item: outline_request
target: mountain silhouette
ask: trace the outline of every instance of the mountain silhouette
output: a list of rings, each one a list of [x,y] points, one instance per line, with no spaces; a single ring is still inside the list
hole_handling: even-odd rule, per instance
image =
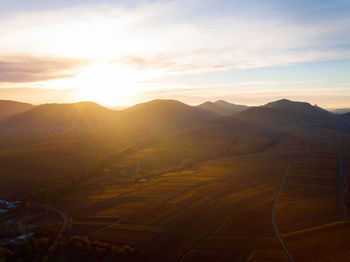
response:
[[[8,119],[1,124],[4,126],[14,128],[25,128],[29,130],[43,128],[82,128],[107,127],[108,124],[112,123],[115,112],[92,102],[78,102],[80,103],[64,104],[46,104],[35,107],[28,111],[16,115]]]
[[[219,100],[215,102],[206,102],[197,106],[200,108],[216,114],[225,116],[226,115],[231,115],[244,110],[248,108],[247,106],[243,105],[238,105],[226,102],[227,101],[221,100]]]
[[[130,108],[126,109],[122,111],[120,117],[122,121],[127,121],[131,124],[146,126],[148,125],[160,127],[175,128],[181,128],[191,126],[205,122],[218,117],[218,115],[214,113],[192,106],[185,104],[175,100],[161,100],[159,99],[148,102],[136,105]]]
[[[27,111],[33,108],[34,106],[28,103],[24,103],[15,101],[7,100],[0,100],[0,118],[7,117],[20,113]]]

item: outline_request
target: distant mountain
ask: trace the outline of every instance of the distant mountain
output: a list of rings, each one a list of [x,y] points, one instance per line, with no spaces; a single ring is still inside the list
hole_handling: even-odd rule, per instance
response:
[[[336,114],[341,114],[350,113],[350,108],[339,108],[337,109],[330,109],[329,111]]]
[[[346,120],[349,121],[350,121],[350,112],[347,113],[345,113],[338,116],[341,117],[341,118]]]
[[[128,136],[141,135],[179,129],[190,128],[198,126],[207,126],[199,130],[205,135],[205,130],[213,134],[223,135],[229,132],[237,134],[238,130],[251,131],[259,126],[273,130],[290,130],[301,127],[318,126],[350,130],[349,115],[339,115],[331,113],[317,106],[313,106],[308,103],[291,101],[284,99],[258,107],[249,107],[231,104],[221,100],[214,103],[208,102],[196,107],[187,105],[175,100],[155,100],[137,105],[120,111],[111,110],[91,102],[84,102],[68,104],[44,104],[2,119],[0,125],[1,130],[8,130],[25,131],[38,130],[49,131],[73,129],[110,131],[114,135],[118,129],[118,133]],[[244,110],[239,112],[234,110]],[[220,126],[224,130],[219,130]]]
[[[248,106],[244,105],[238,105],[224,101],[225,100],[219,100],[213,103],[217,104],[216,105],[221,107],[222,108],[236,112],[242,111],[248,108]]]
[[[242,105],[238,105],[230,103],[227,102],[222,100],[219,100],[215,102],[206,102],[197,106],[197,107],[202,109],[222,116],[236,114],[234,113],[240,112],[248,108],[248,106]]]
[[[235,115],[234,117],[243,121],[248,121],[256,124],[273,126],[276,128],[292,128],[312,126],[319,126],[335,128],[349,128],[348,124],[341,119],[340,117],[317,106],[313,106],[305,102],[297,102],[284,99],[272,102],[260,107],[253,107],[246,110]]]
[[[277,101],[266,104],[264,107],[269,108],[275,108],[288,112],[297,114],[301,114],[319,116],[331,116],[332,114],[326,110],[319,107],[317,105],[313,106],[310,104],[306,102],[302,102],[292,101],[286,99],[282,99]]]
[[[224,116],[186,130],[184,136],[188,136],[198,143],[206,144],[209,141],[215,141],[227,146],[227,153],[248,153],[263,149],[277,142],[282,137],[290,135],[305,135],[312,134],[311,128],[329,128],[343,130],[350,130],[350,121],[345,119],[350,119],[350,114],[339,116],[329,112],[317,106],[313,106],[308,103],[302,102],[295,102],[284,99],[269,103],[263,106],[252,107],[232,115]]]
[[[19,102],[8,100],[0,100],[0,118],[7,117],[20,113],[27,111],[33,108],[34,106],[30,104],[26,103]]]
[[[118,111],[111,110],[92,102],[84,102],[68,104],[46,104],[35,107],[28,111],[13,116],[0,122],[0,128],[12,131],[26,131],[37,130],[50,131],[70,129],[105,130],[114,130],[118,129],[123,134],[135,135],[135,132],[140,133],[158,132],[164,129],[176,129],[193,126],[210,120],[219,117],[217,114],[173,100],[155,100],[137,105],[126,109]]]
[[[170,128],[178,128],[190,126],[205,122],[218,117],[218,114],[201,109],[201,108],[190,106],[175,100],[153,100],[153,101],[142,103],[121,111],[121,119],[127,123],[141,126],[145,128],[151,127]]]
[[[81,103],[63,104],[46,104],[35,107],[28,111],[16,115],[2,122],[0,126],[10,128],[24,128],[29,130],[34,129],[51,129],[64,128],[62,129],[71,128],[87,128],[108,127],[105,125],[113,123],[115,112],[105,108],[95,103],[89,102],[79,102]]]

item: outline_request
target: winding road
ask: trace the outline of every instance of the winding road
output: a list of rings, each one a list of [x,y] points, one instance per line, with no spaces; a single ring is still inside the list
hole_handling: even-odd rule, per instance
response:
[[[60,238],[62,237],[63,232],[70,228],[72,223],[72,219],[69,213],[63,210],[53,207],[54,206],[39,203],[35,203],[31,202],[29,204],[33,206],[45,209],[50,210],[56,213],[61,217],[62,221],[62,225],[52,244],[48,250],[46,254],[43,258],[42,261],[46,261],[46,259],[48,255],[49,250],[55,246]]]
[[[72,219],[69,213],[51,206],[49,205],[44,205],[45,208],[50,210],[59,214],[62,219],[62,224],[61,228],[54,241],[52,245],[53,247],[57,242],[62,236],[63,232],[70,228],[72,223]]]

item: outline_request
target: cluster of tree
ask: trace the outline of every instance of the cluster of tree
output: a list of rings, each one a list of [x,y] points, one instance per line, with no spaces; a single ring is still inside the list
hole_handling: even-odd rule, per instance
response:
[[[15,246],[9,246],[0,250],[0,261],[10,261],[10,262],[14,261],[19,262],[40,261],[45,255],[52,242],[50,238],[44,237],[32,237]]]
[[[87,177],[93,177],[105,175],[119,182],[124,183],[134,182],[135,178],[130,176],[131,172],[129,172],[126,168],[122,166],[121,160],[127,156],[137,151],[136,147],[131,146],[121,150],[115,154],[104,157],[99,157],[97,161],[89,166],[86,173]],[[134,167],[134,175],[136,175],[136,167]]]
[[[0,262],[7,261],[11,262],[14,261],[25,262],[34,261],[38,261],[42,260],[45,256],[49,248],[52,244],[53,239],[57,234],[57,226],[53,224],[48,226],[38,227],[34,232],[35,234],[27,239],[20,243],[9,243],[6,247],[0,248]]]
[[[4,248],[0,247],[0,262],[5,262],[10,260],[10,258],[11,260],[14,254],[13,251],[7,248]]]
[[[77,237],[72,237],[66,240],[62,240],[57,243],[54,249],[50,250],[50,255],[45,259],[48,261],[89,261],[123,261],[130,255],[135,252],[132,248],[128,246],[121,247],[117,247],[110,244],[101,242],[96,240],[91,240],[87,238],[81,237],[75,236]]]

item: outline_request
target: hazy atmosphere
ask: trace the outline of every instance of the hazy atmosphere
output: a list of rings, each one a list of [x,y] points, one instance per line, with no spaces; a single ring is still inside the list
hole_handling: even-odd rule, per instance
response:
[[[350,262],[350,0],[345,0],[171,0],[120,1],[106,0],[0,0],[0,262],[324,262]]]

